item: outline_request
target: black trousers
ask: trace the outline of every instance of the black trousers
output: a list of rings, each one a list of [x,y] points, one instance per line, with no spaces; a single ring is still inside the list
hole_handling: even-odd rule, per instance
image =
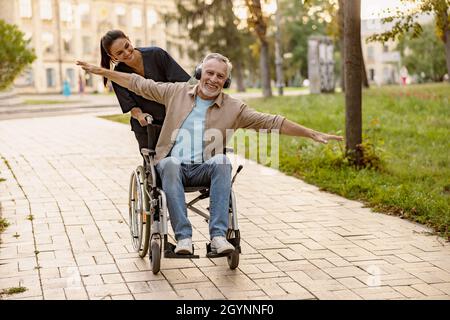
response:
[[[142,148],[148,148],[148,140],[147,133],[134,132],[135,136],[139,146],[139,153]]]

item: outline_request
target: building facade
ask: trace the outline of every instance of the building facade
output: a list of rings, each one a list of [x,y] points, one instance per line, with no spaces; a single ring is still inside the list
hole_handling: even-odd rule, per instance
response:
[[[127,34],[135,47],[148,46],[158,46],[168,51],[181,66],[188,72],[194,69],[195,62],[191,61],[184,49],[190,44],[182,36],[183,30],[177,23],[165,23],[164,15],[176,11],[174,1],[144,0],[28,0],[0,0],[0,18],[11,24],[16,24],[30,41],[30,46],[34,48],[37,59],[15,82],[16,91],[20,93],[61,93],[64,82],[69,83],[72,92],[79,92],[81,83],[85,92],[102,92],[104,88],[101,77],[85,74],[83,70],[75,65],[75,60],[81,60],[100,65],[100,39],[110,29],[121,29]]]
[[[400,81],[399,73],[402,66],[400,52],[396,50],[397,42],[389,41],[385,43],[377,42],[372,42],[366,43],[366,39],[376,33],[381,33],[390,29],[391,25],[382,23],[380,19],[370,19],[366,20],[362,20],[361,23],[362,50],[366,68],[367,76],[370,84],[380,85],[393,84],[398,84]]]

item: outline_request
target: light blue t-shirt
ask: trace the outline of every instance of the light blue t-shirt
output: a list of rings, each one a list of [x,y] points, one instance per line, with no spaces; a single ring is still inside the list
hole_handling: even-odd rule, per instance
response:
[[[178,158],[183,163],[203,163],[203,152],[204,130],[206,114],[208,108],[212,105],[214,100],[207,100],[201,99],[197,94],[194,108],[185,120],[178,132],[175,143],[171,151],[171,156]]]

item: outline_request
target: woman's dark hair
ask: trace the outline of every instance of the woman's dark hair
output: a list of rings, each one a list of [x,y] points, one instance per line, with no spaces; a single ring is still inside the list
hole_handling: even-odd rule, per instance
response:
[[[115,40],[123,38],[129,39],[128,38],[125,34],[125,33],[120,30],[109,30],[101,39],[100,45],[101,57],[101,65],[103,68],[110,69],[111,67],[111,63],[110,50],[111,46]],[[103,81],[105,86],[106,86],[107,82],[108,79],[104,77]]]

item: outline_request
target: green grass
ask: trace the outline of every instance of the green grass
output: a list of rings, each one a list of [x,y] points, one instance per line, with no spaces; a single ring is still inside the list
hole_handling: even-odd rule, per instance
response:
[[[283,90],[284,92],[289,91],[305,91],[310,90],[306,87],[284,87]],[[246,93],[262,93],[262,89],[260,88],[246,88]],[[237,90],[233,88],[229,88],[231,89],[224,89],[224,92],[231,94],[237,93]],[[272,87],[272,93],[275,94],[279,91],[278,90],[276,87]]]
[[[130,119],[130,115],[128,114],[120,114],[116,115],[113,115],[99,116],[99,118],[107,119],[108,120],[117,122],[125,124],[129,124]]]
[[[0,218],[0,233],[2,233],[9,225],[9,224],[6,219],[2,218]]]
[[[323,189],[343,196],[349,199],[358,200],[377,211],[397,215],[429,226],[446,238],[450,238],[450,164],[449,158],[450,142],[449,138],[450,120],[450,86],[446,84],[427,84],[403,87],[395,86],[372,88],[363,92],[363,128],[365,141],[373,144],[376,154],[381,157],[382,163],[379,169],[368,169],[358,170],[346,165],[342,158],[344,143],[331,142],[327,145],[317,144],[308,139],[284,136],[280,136],[280,155],[279,170],[302,179]],[[303,125],[323,132],[345,134],[345,113],[344,94],[290,96],[254,99],[248,100],[248,104],[259,111],[284,115],[289,119]],[[124,116],[110,116],[104,118],[128,124],[129,118]],[[238,138],[245,133],[237,131]]]
[[[6,289],[3,289],[0,293],[6,295],[11,295],[25,292],[26,290],[27,292],[27,288],[25,287],[19,286],[21,287],[14,287]]]
[[[449,138],[450,120],[450,88],[448,84],[428,84],[405,87],[392,86],[367,90],[363,92],[363,127],[365,139],[374,144],[377,155],[382,157],[383,163],[380,170],[367,169],[359,170],[342,164],[341,157],[344,144],[333,142],[325,146],[316,144],[308,140],[284,136],[280,136],[280,170],[350,199],[359,200],[378,211],[398,215],[432,227],[444,236],[450,238],[450,164],[449,158],[450,142]],[[257,99],[249,100],[249,104],[260,111],[284,115],[291,120],[324,132],[344,134],[345,122],[344,96],[340,93],[330,95],[313,95],[293,97],[277,97],[269,99]]]
[[[27,99],[29,100],[24,100],[24,104],[29,105],[43,105],[62,104],[67,104],[80,102],[81,101],[73,100],[41,100]]]

